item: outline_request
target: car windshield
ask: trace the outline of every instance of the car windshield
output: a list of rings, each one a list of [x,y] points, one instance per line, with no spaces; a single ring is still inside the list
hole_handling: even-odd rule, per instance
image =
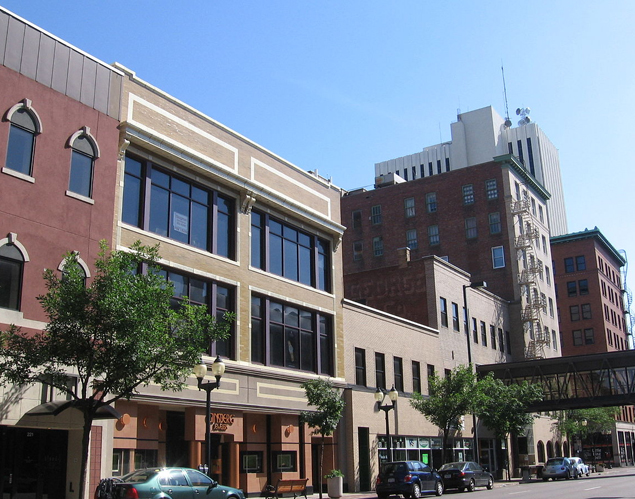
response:
[[[144,469],[146,470],[138,470],[126,475],[122,477],[122,481],[129,483],[140,483],[145,482],[157,474],[158,470]]]
[[[451,469],[457,469],[461,470],[465,466],[465,462],[454,462],[450,463],[447,463],[443,465],[440,469],[440,471]]]
[[[398,473],[405,473],[407,470],[406,464],[402,462],[398,462],[394,463],[387,463],[383,465],[383,473],[385,474]]]
[[[564,459],[562,458],[552,458],[547,461],[546,465],[560,465],[564,464]]]

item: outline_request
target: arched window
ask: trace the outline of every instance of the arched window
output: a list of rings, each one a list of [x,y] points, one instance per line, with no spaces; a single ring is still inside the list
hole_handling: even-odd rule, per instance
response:
[[[5,164],[6,168],[28,176],[32,176],[33,160],[35,145],[35,138],[37,134],[41,133],[41,124],[38,115],[32,108],[30,100],[26,99],[21,103],[13,107],[6,113],[6,119],[11,123],[10,127],[6,161]]]
[[[20,310],[20,301],[24,262],[28,260],[28,256],[16,239],[15,234],[10,234],[8,238],[0,240],[0,307],[13,310]]]
[[[560,457],[563,456],[562,450],[562,446],[560,441],[557,441],[555,447],[556,457]]]
[[[548,441],[547,444],[547,458],[549,458],[554,457],[553,448],[553,443],[550,441]]]
[[[74,134],[69,140],[69,144],[72,150],[69,186],[69,191],[87,198],[92,198],[92,190],[94,163],[95,159],[99,157],[99,150],[97,144],[91,135],[89,127],[83,127],[82,130]]]
[[[75,262],[83,276],[84,285],[87,280],[91,276],[89,268],[80,256],[78,252],[74,252],[76,255],[76,262]],[[66,258],[58,265],[58,270],[60,270],[62,274],[62,279],[64,279],[68,272],[67,263]]]
[[[545,447],[543,442],[539,441],[537,444],[537,460],[539,463],[543,463],[546,461],[545,456]]]

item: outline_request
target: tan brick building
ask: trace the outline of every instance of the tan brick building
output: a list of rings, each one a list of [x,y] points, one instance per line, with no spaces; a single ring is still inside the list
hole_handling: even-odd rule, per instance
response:
[[[125,74],[114,238],[117,249],[125,249],[138,239],[145,244],[159,244],[166,277],[175,284],[175,300],[184,295],[207,306],[217,316],[228,310],[237,314],[230,339],[211,345],[203,360],[209,364],[219,354],[228,366],[220,387],[212,393],[212,417],[231,423],[212,427],[212,471],[222,483],[242,488],[248,494],[260,494],[265,485],[281,478],[309,477],[311,487],[317,482],[316,447],[307,428],[299,422],[299,411],[307,409],[302,382],[321,376],[329,376],[341,387],[344,381],[344,353],[340,243],[344,228],[339,222],[340,190],[328,180],[302,170],[146,82],[124,67],[117,67]],[[197,390],[195,377],[183,393],[163,393],[151,387],[130,402],[117,403],[117,409],[128,416],[126,424],[117,424],[113,436],[114,471],[103,465],[104,474],[125,472],[127,468],[148,464],[197,466],[205,461],[205,393]],[[325,466],[333,466],[336,446],[330,444]]]

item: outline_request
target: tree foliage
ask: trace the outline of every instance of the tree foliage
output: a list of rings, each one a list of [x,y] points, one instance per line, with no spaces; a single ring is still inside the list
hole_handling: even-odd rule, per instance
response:
[[[345,403],[341,396],[340,391],[335,389],[331,381],[323,378],[319,378],[305,382],[301,386],[305,391],[308,405],[316,407],[316,411],[303,411],[300,418],[301,422],[305,423],[315,431],[313,433],[321,435],[320,458],[320,465],[319,476],[323,477],[324,437],[333,435],[343,415]],[[319,498],[322,499],[322,486],[320,482],[319,491]]]
[[[459,366],[452,370],[444,379],[435,375],[429,379],[429,396],[425,397],[419,393],[414,393],[410,401],[412,407],[423,414],[428,420],[443,431],[442,462],[446,463],[446,454],[447,442],[450,431],[457,428],[461,417],[472,412],[477,388],[477,380],[470,364],[466,366]]]
[[[559,411],[556,415],[556,421],[554,424],[560,434],[571,436],[577,435],[583,439],[590,435],[597,433],[602,433],[611,430],[615,423],[615,417],[619,412],[619,408],[615,407],[596,407],[598,408],[578,409]]]
[[[527,412],[527,406],[542,399],[543,395],[541,386],[527,382],[506,384],[502,380],[494,378],[491,372],[484,378],[479,381],[478,395],[475,405],[475,413],[483,424],[495,433],[498,439],[506,440],[509,435],[521,435],[529,424],[533,423],[534,415]],[[510,477],[510,466],[509,459],[506,460],[508,477]]]
[[[48,292],[38,298],[49,320],[44,331],[30,335],[14,325],[2,334],[3,351],[0,357],[0,382],[19,384],[45,382],[65,394],[84,415],[83,453],[79,497],[83,497],[90,430],[98,409],[121,398],[129,398],[142,386],[155,383],[165,390],[183,389],[185,380],[213,340],[226,337],[229,333],[229,323],[234,317],[230,314],[217,323],[204,307],[190,305],[185,299],[177,309],[172,306],[173,288],[160,271],[158,246],[144,246],[137,241],[129,251],[109,251],[106,243],[102,241],[93,281],[88,285],[75,253],[65,255],[63,275],[48,269],[43,273]],[[77,384],[68,383],[69,375],[77,378]]]
[[[532,423],[534,416],[530,413],[526,412],[529,405],[542,399],[542,388],[538,385],[529,383],[525,381],[519,384],[505,384],[502,380],[494,378],[491,373],[479,381],[479,395],[475,405],[475,413],[484,425],[494,432],[498,438],[506,439],[509,434],[521,434],[526,426]]]

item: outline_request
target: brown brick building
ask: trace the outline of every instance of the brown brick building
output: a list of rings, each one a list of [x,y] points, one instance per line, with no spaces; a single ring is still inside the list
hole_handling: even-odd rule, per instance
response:
[[[423,307],[423,300],[411,307],[414,294],[425,294],[426,287],[411,284],[413,276],[408,273],[395,274],[390,284],[392,289],[381,292],[371,283],[399,265],[400,251],[407,247],[413,262],[429,255],[436,255],[470,274],[472,282],[487,281],[489,291],[509,302],[512,329],[509,335],[514,359],[559,356],[557,326],[555,314],[555,292],[547,262],[551,262],[546,202],[550,196],[512,155],[505,155],[487,163],[402,183],[395,175],[378,178],[377,188],[371,191],[361,190],[350,192],[342,200],[342,221],[347,227],[343,242],[345,293],[349,299],[417,321],[428,323],[431,311]]]
[[[597,228],[551,238],[554,273],[558,294],[558,308],[562,341],[563,355],[578,355],[628,349],[628,339],[624,304],[622,296],[624,287],[621,281],[620,270],[625,264],[625,260]]]

